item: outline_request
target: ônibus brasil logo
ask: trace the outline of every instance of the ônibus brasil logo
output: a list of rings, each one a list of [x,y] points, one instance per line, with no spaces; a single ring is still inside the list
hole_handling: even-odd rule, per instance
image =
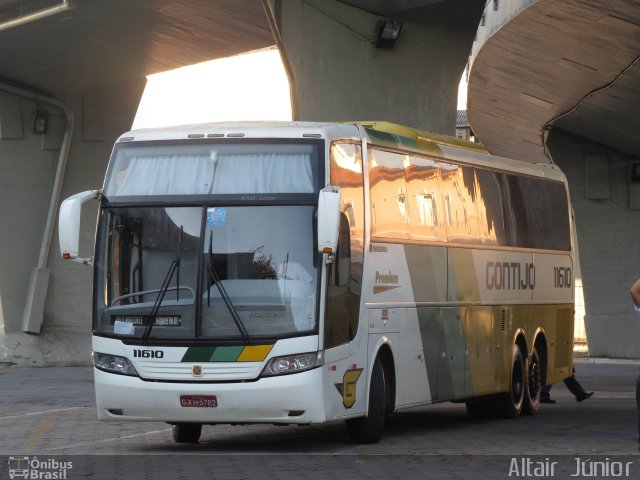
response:
[[[62,461],[50,458],[44,460],[40,460],[36,457],[20,456],[12,456],[8,458],[9,476],[10,480],[19,479],[50,480],[60,480],[67,479],[67,471],[73,468],[72,461]]]

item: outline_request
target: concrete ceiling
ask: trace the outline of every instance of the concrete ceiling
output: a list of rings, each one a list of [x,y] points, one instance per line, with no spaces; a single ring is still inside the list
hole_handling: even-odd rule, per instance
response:
[[[378,15],[391,15],[423,7],[432,4],[450,0],[340,0],[341,2]]]
[[[225,57],[274,45],[275,41],[272,34],[260,0],[80,0],[71,2],[72,8],[68,11],[5,29],[0,24],[0,79],[12,81],[55,95],[71,90],[96,88],[208,60]],[[455,3],[450,0],[341,0],[346,4],[381,15],[401,15],[428,5]],[[63,0],[0,0],[0,22],[62,3]],[[468,0],[462,4],[485,1],[481,0]]]
[[[269,46],[275,43],[260,0],[81,0],[74,2],[70,11],[0,31],[0,77],[34,87],[52,94],[58,94],[71,89],[90,89],[212,59],[230,56]],[[29,1],[3,0],[0,4],[0,18],[17,3],[29,4]]]
[[[539,0],[496,32],[481,48],[472,66],[469,81],[468,115],[471,125],[478,137],[494,154],[536,162],[550,162],[544,151],[543,134],[545,127],[561,129],[630,154],[636,154],[640,149],[640,3],[636,0],[612,0],[607,2],[588,0]]]

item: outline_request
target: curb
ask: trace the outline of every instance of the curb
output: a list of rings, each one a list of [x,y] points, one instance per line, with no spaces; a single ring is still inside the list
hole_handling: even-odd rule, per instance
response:
[[[621,359],[615,358],[593,357],[574,357],[573,362],[576,363],[584,363],[603,364],[640,365],[640,359]]]

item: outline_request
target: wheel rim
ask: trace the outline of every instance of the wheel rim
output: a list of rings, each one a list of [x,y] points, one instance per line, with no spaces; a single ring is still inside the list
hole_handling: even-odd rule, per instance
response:
[[[512,393],[513,401],[516,406],[520,405],[523,399],[524,391],[524,366],[520,355],[514,362],[512,377]]]
[[[541,378],[541,370],[539,362],[537,356],[533,356],[532,361],[530,368],[529,375],[529,390],[531,399],[536,399],[541,390],[542,385]]]

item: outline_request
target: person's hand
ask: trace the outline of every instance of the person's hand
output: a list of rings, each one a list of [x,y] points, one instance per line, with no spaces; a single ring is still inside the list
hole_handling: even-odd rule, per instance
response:
[[[636,308],[636,309],[640,309],[640,279],[639,279],[634,282],[630,289],[630,294],[633,302]]]

